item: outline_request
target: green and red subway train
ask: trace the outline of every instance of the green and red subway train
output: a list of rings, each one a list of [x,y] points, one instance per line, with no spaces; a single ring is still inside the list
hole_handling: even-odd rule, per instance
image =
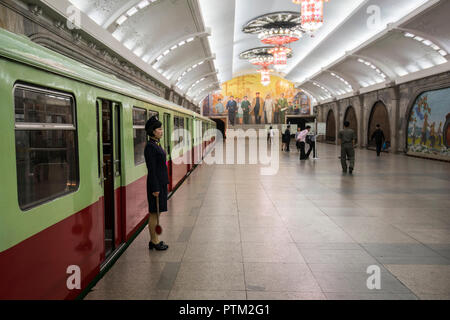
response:
[[[1,130],[0,149],[1,182],[0,187],[0,299],[75,299],[88,287],[119,248],[132,239],[145,224],[148,217],[148,207],[146,195],[146,182],[147,170],[143,153],[147,138],[144,126],[150,116],[157,114],[164,127],[163,145],[167,152],[170,182],[169,191],[173,191],[204,157],[207,147],[216,138],[207,130],[216,128],[213,121],[109,75],[100,72],[38,45],[25,38],[0,29],[0,126]],[[72,265],[78,269],[82,286],[74,288],[68,285]],[[191,160],[181,164],[171,158],[171,149],[181,145],[182,149],[179,155]],[[172,140],[172,131],[182,127],[190,133]]]

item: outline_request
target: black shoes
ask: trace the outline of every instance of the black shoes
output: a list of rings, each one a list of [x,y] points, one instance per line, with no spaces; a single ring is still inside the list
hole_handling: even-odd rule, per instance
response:
[[[353,170],[353,168],[350,168],[349,170],[349,174],[352,174]]]
[[[158,251],[168,250],[166,249],[168,249],[168,245],[166,245],[163,241],[159,242],[161,243],[155,244],[151,242],[149,242],[149,250],[153,250],[154,249]]]

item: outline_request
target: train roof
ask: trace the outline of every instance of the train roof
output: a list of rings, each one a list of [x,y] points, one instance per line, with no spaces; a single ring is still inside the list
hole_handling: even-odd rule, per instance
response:
[[[0,55],[12,60],[43,69],[83,82],[144,101],[176,111],[188,114],[201,119],[211,121],[211,120],[197,113],[166,100],[139,87],[130,84],[118,78],[113,75],[102,72],[65,56],[46,48],[33,42],[26,37],[15,34],[0,28]]]

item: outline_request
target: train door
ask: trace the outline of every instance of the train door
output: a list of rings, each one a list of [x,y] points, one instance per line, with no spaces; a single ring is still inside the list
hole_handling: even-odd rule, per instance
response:
[[[121,196],[120,192],[121,180],[121,169],[120,122],[120,105],[107,100],[97,99],[97,106],[98,152],[99,170],[100,182],[103,192],[101,199],[103,204],[104,224],[104,262],[113,253],[116,248],[123,240],[120,229],[121,225]]]
[[[169,191],[172,191],[172,173],[171,144],[170,146],[171,135],[170,126],[171,122],[171,118],[170,114],[166,113],[164,113],[163,125],[164,131],[164,146],[167,154],[170,159],[167,164],[169,173],[169,185],[168,187]]]

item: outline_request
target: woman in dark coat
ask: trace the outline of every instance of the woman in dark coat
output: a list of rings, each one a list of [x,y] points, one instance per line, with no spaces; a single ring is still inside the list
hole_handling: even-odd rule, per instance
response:
[[[159,196],[159,208],[160,212],[167,212],[167,186],[169,182],[168,175],[168,171],[166,163],[166,153],[159,143],[163,135],[162,123],[155,116],[148,120],[145,127],[146,131],[150,138],[145,148],[144,154],[148,171],[147,182],[147,195],[148,199],[150,216],[149,219],[149,228],[151,240],[149,243],[149,249],[163,250],[167,250],[168,246],[163,241],[159,242],[158,236],[155,231],[155,228],[157,224],[157,200]]]

